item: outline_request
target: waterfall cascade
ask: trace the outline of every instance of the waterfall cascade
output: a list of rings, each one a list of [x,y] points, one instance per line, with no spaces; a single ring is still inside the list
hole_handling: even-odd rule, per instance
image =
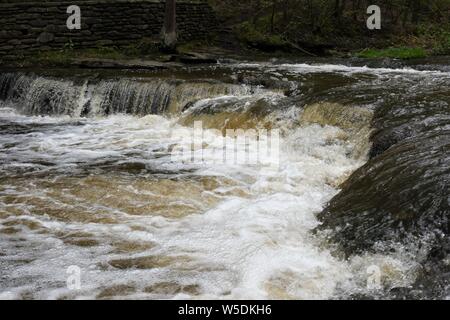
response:
[[[249,86],[214,82],[200,81],[187,82],[182,80],[148,79],[95,80],[82,80],[59,79],[20,73],[2,73],[0,77],[0,99],[16,105],[21,112],[34,115],[44,114],[53,115],[68,115],[77,117],[84,116],[96,116],[120,113],[137,115],[158,114],[176,114],[182,111],[188,104],[201,99],[230,95],[237,96],[249,95],[261,89]]]
[[[376,68],[323,64],[281,64],[273,62],[192,68],[178,73],[136,76],[73,76],[64,78],[22,72],[0,73],[0,265],[5,276],[0,277],[0,297],[47,299],[105,298],[220,299],[433,298],[449,297],[449,149],[450,74],[443,68],[429,70]],[[81,291],[66,290],[67,267],[76,264],[84,272]],[[279,131],[273,149],[264,139],[273,128]],[[371,276],[374,269],[380,276],[378,283]],[[201,122],[201,135],[196,135],[196,125]]]

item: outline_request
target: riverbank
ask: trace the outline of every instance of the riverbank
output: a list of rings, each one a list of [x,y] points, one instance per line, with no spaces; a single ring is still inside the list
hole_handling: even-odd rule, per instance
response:
[[[450,4],[447,0],[439,1],[414,2],[403,0],[395,1],[378,1],[377,6],[380,10],[380,28],[372,29],[367,26],[369,15],[367,11],[370,4],[366,1],[320,1],[312,0],[307,2],[298,0],[265,2],[261,0],[256,8],[253,2],[231,5],[234,0],[209,1],[225,28],[225,32],[221,33],[219,41],[228,44],[239,42],[245,46],[265,51],[300,51],[320,56],[329,54],[354,55],[358,53],[377,50],[376,56],[401,58],[408,57],[423,57],[424,53],[429,56],[450,54],[450,27],[449,22]],[[403,50],[390,51],[385,51],[390,48],[403,48]],[[406,48],[411,52],[404,54]]]
[[[197,42],[180,45],[177,53],[169,54],[159,51],[156,44],[144,45],[140,42],[126,47],[102,47],[87,49],[69,49],[39,52],[26,57],[19,57],[15,60],[0,60],[0,67],[7,68],[69,68],[151,70],[176,69],[185,66],[201,64],[214,64],[219,62],[232,60],[241,61],[249,60],[258,61],[263,61],[272,59],[305,61],[326,59],[339,60],[344,64],[351,63],[359,63],[383,67],[390,66],[398,67],[419,64],[426,58],[444,62],[449,58],[445,55],[434,55],[422,48],[406,47],[392,47],[384,49],[367,49],[352,51],[341,51],[331,50],[319,55],[303,51],[297,48],[272,51],[266,51],[248,47],[230,47],[226,48],[211,44]]]
[[[395,59],[403,61],[450,55],[450,26],[443,25],[439,27],[423,27],[415,33],[409,33],[393,35],[385,31],[373,34],[357,33],[352,35],[344,34],[340,35],[332,33],[326,35],[314,37],[306,33],[302,37],[292,40],[277,33],[265,33],[248,24],[240,25],[230,27],[224,26],[220,32],[214,32],[209,35],[207,40],[182,41],[178,44],[176,53],[169,54],[162,49],[159,41],[154,38],[143,38],[139,40],[131,40],[126,44],[111,44],[85,48],[79,46],[69,45],[59,49],[45,49],[24,55],[18,54],[14,56],[0,56],[0,66],[23,67],[75,67],[80,66],[89,67],[150,69],[171,68],[174,63],[188,64],[213,63],[217,61],[230,59],[241,60],[265,60],[273,58],[282,59],[292,59],[312,57],[341,58],[354,59],[359,58],[368,60]]]
[[[239,42],[238,46],[248,48],[259,50],[265,52],[283,52],[310,55],[313,56],[344,56],[348,57],[357,56],[368,58],[396,58],[400,59],[423,58],[429,56],[450,55],[450,26],[445,26],[437,27],[430,26],[414,33],[394,34],[383,32],[372,34],[364,33],[360,34],[348,35],[337,34],[331,33],[316,37],[310,35],[291,40],[280,34],[270,34],[262,33],[248,26],[244,27],[239,26],[232,29]]]

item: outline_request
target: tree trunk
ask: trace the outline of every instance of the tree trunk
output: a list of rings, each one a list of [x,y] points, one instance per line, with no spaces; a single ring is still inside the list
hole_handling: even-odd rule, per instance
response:
[[[283,11],[283,20],[285,25],[288,25],[289,23],[289,8],[290,10],[289,4],[289,0],[284,0]]]
[[[411,17],[413,25],[418,25],[420,21],[421,3],[421,1],[419,0],[415,0],[412,4],[412,10],[411,8],[412,13],[412,17]]]
[[[163,32],[163,49],[171,51],[176,51],[177,37],[176,14],[176,0],[166,0],[165,5],[165,19],[162,34]]]
[[[270,31],[273,35],[274,31],[274,23],[276,7],[276,0],[272,0],[272,9],[271,18],[270,27]]]
[[[340,7],[341,9],[341,1],[339,0],[335,0],[334,9],[334,10],[333,14],[336,21],[339,21],[341,16]]]

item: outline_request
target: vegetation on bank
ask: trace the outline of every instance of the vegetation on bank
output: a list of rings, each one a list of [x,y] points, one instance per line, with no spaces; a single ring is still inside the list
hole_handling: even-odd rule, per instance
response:
[[[411,0],[379,0],[378,4],[382,9],[382,30],[369,31],[366,26],[367,15],[366,10],[371,1],[361,0],[251,0],[247,1],[235,0],[209,0],[225,28],[230,30],[232,38],[239,48],[236,52],[245,56],[243,49],[256,49],[256,53],[263,52],[286,54],[286,52],[298,54],[353,56],[370,59],[388,58],[403,59],[423,58],[430,55],[450,55],[450,0],[431,0],[427,1]],[[97,59],[128,60],[137,58],[164,61],[164,51],[161,43],[152,39],[144,39],[124,47],[102,47],[86,49],[77,49],[70,42],[60,51],[38,52],[24,60],[29,64],[65,66],[76,60],[93,58]],[[212,50],[211,46],[222,46],[229,35],[219,32],[214,41],[210,39],[207,43],[192,42],[178,45],[177,50],[181,52],[195,52],[200,48],[205,52]]]
[[[361,58],[367,58],[371,59],[376,58],[385,58],[406,59],[423,58],[427,56],[427,52],[422,48],[415,48],[401,47],[397,48],[393,48],[381,49],[382,50],[372,49],[366,49],[358,53],[357,52],[357,56]]]
[[[252,46],[252,47],[269,51],[281,50],[287,48],[288,44],[279,34],[270,34],[262,32],[259,30],[252,24],[248,22],[244,22],[236,28],[237,34],[238,39],[243,43]]]
[[[93,58],[97,58],[118,60],[122,59],[126,56],[118,49],[111,47],[97,47],[99,48],[79,49],[69,49],[53,51],[38,52],[30,58],[35,62],[42,62],[40,63],[50,62],[54,64],[61,64],[61,65],[70,63],[74,59]]]
[[[418,26],[417,34],[398,36],[394,42],[401,45],[399,46],[391,46],[387,48],[367,48],[356,53],[357,56],[363,58],[389,58],[406,59],[423,58],[432,55],[450,55],[450,24],[444,25],[443,26],[429,24]]]
[[[291,49],[293,45],[320,55],[333,51],[344,52],[352,52],[359,56],[370,58],[378,57],[411,58],[422,57],[426,55],[450,55],[450,0],[379,0],[376,4],[382,8],[382,30],[368,30],[366,23],[368,17],[367,10],[372,1],[366,0],[253,0],[246,1],[235,0],[209,0],[222,21],[233,30],[237,39],[247,47],[268,51]]]
[[[188,59],[192,63],[206,63],[211,60],[197,52],[201,50],[208,52],[212,50],[212,44],[208,41],[193,41],[185,43],[180,43],[177,47],[175,52],[168,52],[163,48],[161,43],[152,39],[144,39],[122,47],[112,46],[100,46],[92,48],[77,48],[68,43],[62,50],[44,51],[38,51],[31,55],[24,56],[16,65],[21,67],[38,66],[61,67],[79,64],[81,62],[96,61],[100,63],[102,59],[106,64],[115,61],[120,63],[133,62],[135,59],[138,64],[145,61],[150,62],[162,63],[171,62],[184,62]]]
[[[122,60],[128,60],[138,58],[150,58],[154,59],[156,56],[161,55],[160,50],[160,44],[150,39],[144,39],[142,40],[123,47],[105,46],[99,46],[95,48],[77,49],[72,44],[68,43],[63,49],[59,50],[38,52],[26,59],[30,64],[62,66],[65,65],[69,65],[73,60],[88,59],[99,59]]]

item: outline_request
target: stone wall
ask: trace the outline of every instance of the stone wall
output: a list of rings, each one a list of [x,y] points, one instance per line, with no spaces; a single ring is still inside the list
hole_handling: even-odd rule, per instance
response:
[[[17,59],[17,55],[25,55],[38,51],[43,51],[67,47],[82,48],[89,48],[103,46],[124,46],[144,38],[151,38],[158,39],[162,29],[164,14],[164,0],[127,0],[43,1],[36,1],[0,0],[0,53],[0,57],[4,59]],[[206,38],[210,32],[216,30],[217,26],[214,13],[206,0],[177,0],[177,18],[179,37],[180,41],[186,41]],[[81,30],[69,30],[65,24],[69,16],[66,12],[69,5],[78,5],[81,10]]]

